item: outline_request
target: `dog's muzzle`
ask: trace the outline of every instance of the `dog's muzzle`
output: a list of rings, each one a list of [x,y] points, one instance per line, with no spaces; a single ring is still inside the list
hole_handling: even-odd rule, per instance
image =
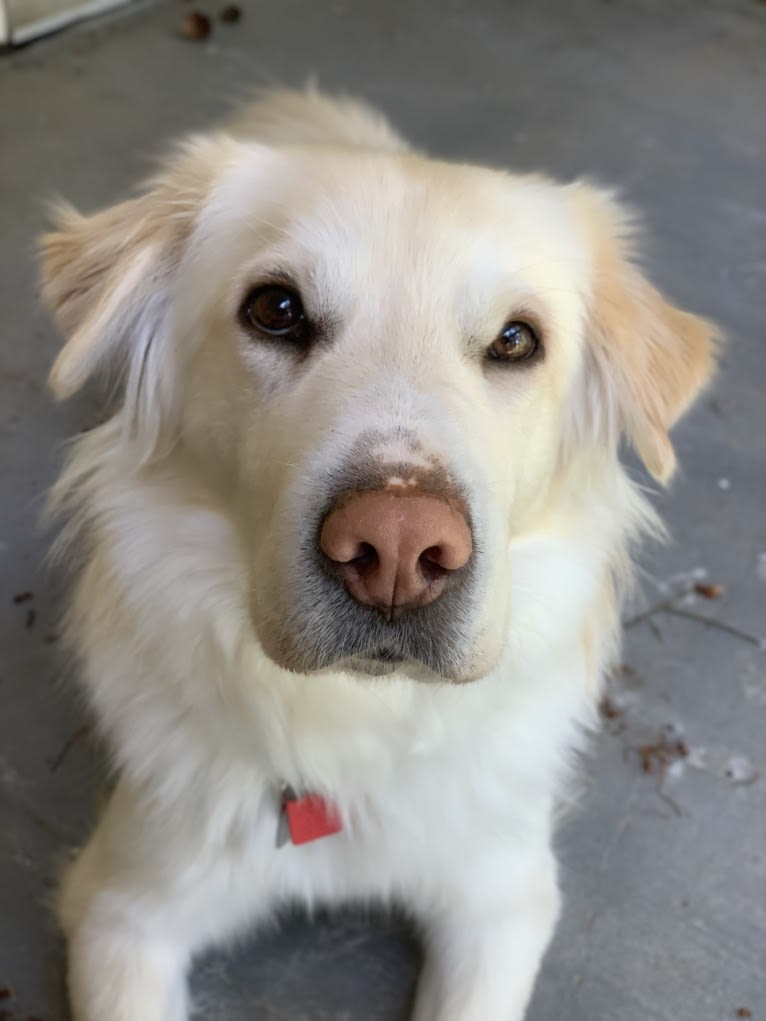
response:
[[[277,639],[267,643],[267,650],[283,666],[303,673],[333,668],[373,674],[401,671],[420,678],[463,680],[469,675],[475,616],[477,569],[480,549],[466,491],[436,459],[391,462],[359,458],[358,453],[320,483],[319,512],[297,517],[296,526],[302,534],[292,556]]]

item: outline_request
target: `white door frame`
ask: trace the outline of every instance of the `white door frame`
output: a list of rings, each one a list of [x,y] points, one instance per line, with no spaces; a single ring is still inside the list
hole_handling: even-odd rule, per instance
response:
[[[20,45],[40,36],[54,32],[75,21],[102,13],[119,5],[131,2],[131,0],[42,0],[35,5],[25,4],[25,0],[0,0],[0,45]],[[32,13],[25,17],[25,6],[34,7]]]

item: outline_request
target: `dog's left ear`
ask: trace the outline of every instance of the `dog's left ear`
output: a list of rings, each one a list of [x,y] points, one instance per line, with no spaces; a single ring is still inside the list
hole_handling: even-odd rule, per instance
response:
[[[650,473],[664,484],[671,476],[677,463],[668,432],[710,378],[714,370],[718,332],[712,323],[674,307],[648,281],[633,262],[632,227],[629,216],[609,195],[585,184],[572,185],[576,207],[591,247],[592,281],[587,327],[588,341],[617,403],[621,427],[635,447]]]

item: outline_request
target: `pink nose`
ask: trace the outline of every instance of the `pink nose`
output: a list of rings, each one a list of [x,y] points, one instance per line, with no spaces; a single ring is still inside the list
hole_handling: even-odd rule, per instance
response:
[[[425,495],[401,496],[383,491],[371,491],[354,494],[337,505],[325,519],[320,536],[321,550],[338,565],[347,591],[359,603],[379,608],[390,620],[398,611],[428,605],[440,596],[450,575],[466,565],[472,553],[471,531],[463,513],[438,497]]]

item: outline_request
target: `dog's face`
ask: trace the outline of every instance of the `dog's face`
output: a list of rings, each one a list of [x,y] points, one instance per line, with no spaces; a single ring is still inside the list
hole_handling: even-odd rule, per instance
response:
[[[61,232],[48,238],[45,292],[69,338],[52,372],[52,385],[61,396],[74,392],[95,369],[120,364],[126,376],[125,438],[144,462],[169,457],[212,489],[238,530],[249,567],[252,626],[268,656],[300,673],[332,668],[373,674],[396,670],[417,678],[474,679],[492,669],[512,631],[508,546],[548,527],[566,498],[562,481],[582,458],[615,457],[621,429],[630,436],[653,475],[665,479],[674,465],[667,431],[711,371],[712,349],[709,325],[670,307],[630,264],[624,250],[622,217],[610,199],[583,185],[563,186],[476,168],[446,165],[407,154],[312,148],[272,149],[220,137],[192,145],[147,195],[89,219],[66,215]]]

